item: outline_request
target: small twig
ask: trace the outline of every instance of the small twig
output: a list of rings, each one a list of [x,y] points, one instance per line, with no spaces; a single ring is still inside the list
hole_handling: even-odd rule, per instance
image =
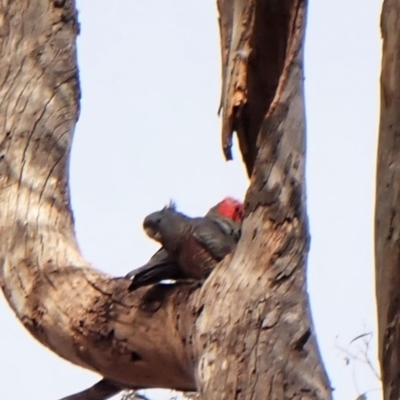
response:
[[[370,342],[366,343],[366,350],[367,350],[364,355],[365,357],[366,363],[367,363],[374,374],[376,378],[380,381],[381,381],[381,377],[380,375],[373,364],[369,356],[369,343]]]
[[[365,346],[365,351],[362,351],[363,357],[363,362],[368,365],[375,376],[381,382],[381,378],[378,372],[372,362],[369,356],[370,343],[372,338],[372,332],[370,332],[358,336],[351,341],[350,344],[351,344],[360,339],[363,339],[363,342]]]
[[[350,341],[350,345],[351,344],[360,339],[361,338],[365,338],[367,336],[371,336],[372,334],[372,332],[368,332],[357,336]]]
[[[85,390],[80,392],[61,399],[62,400],[105,400],[109,399],[120,392],[122,389],[110,381],[106,379],[102,379],[91,387]]]
[[[369,355],[370,348],[370,344],[373,336],[372,332],[368,332],[357,336],[350,341],[349,345],[355,344],[354,343],[362,338],[362,347],[358,346],[356,348],[357,352],[351,351],[341,346],[336,343],[335,347],[343,353],[345,354],[346,363],[349,365],[350,361],[360,362],[368,366],[378,381],[381,382],[381,378],[372,361]],[[355,366],[353,363],[353,378],[354,384],[358,393],[360,393],[357,382],[355,374]],[[381,389],[372,389],[367,391],[362,394],[360,394],[357,400],[365,398],[365,395],[371,391],[378,390]]]

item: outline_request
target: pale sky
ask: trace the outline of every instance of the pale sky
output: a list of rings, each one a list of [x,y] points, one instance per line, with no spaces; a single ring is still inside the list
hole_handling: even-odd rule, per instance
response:
[[[162,207],[172,198],[177,201],[179,209],[193,216],[199,215],[228,194],[243,199],[248,183],[238,151],[233,162],[225,163],[220,148],[220,122],[217,116],[220,88],[219,41],[215,0],[136,1],[132,0],[79,0],[81,32],[78,42],[82,90],[82,112],[75,134],[71,164],[72,201],[78,238],[84,255],[97,268],[116,275],[122,275],[146,262],[158,246],[146,237],[141,227],[144,216]],[[379,104],[380,35],[379,28],[380,0],[310,0],[306,45],[305,75],[308,136],[307,173],[308,210],[312,237],[308,274],[308,286],[319,345],[337,400],[355,400],[358,395],[372,388],[367,400],[380,400],[379,384],[368,368],[359,363],[346,365],[338,345],[356,351],[358,345],[349,345],[350,340],[363,332],[376,331],[373,261],[373,220],[375,165]],[[2,398],[9,400],[55,400],[85,388],[98,380],[97,376],[64,361],[36,342],[15,318],[2,297],[0,303],[0,381]],[[156,392],[151,397],[161,400],[168,398],[168,392]],[[376,364],[374,346],[370,355]]]

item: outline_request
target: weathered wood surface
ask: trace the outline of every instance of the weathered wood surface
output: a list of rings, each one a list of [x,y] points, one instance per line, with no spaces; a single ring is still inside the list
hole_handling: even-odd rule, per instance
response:
[[[68,186],[68,166],[72,136],[79,111],[79,88],[74,41],[78,30],[74,1],[21,0],[8,2],[0,8],[0,47],[2,62],[0,73],[0,123],[3,128],[0,132],[0,225],[2,241],[0,245],[0,282],[7,300],[20,320],[35,338],[65,359],[96,372],[126,387],[162,387],[183,390],[199,390],[203,399],[331,399],[331,393],[317,347],[309,309],[305,278],[309,238],[305,205],[304,164],[305,160],[305,137],[303,79],[303,55],[306,1],[219,1],[224,53],[222,106],[224,147],[228,156],[231,130],[238,130],[241,148],[251,180],[246,199],[246,216],[242,238],[235,253],[223,262],[200,289],[183,284],[170,287],[159,285],[128,293],[128,280],[104,275],[94,269],[82,258],[75,238]]]
[[[378,149],[377,167],[375,223],[376,292],[377,297],[378,317],[379,355],[381,365],[384,400],[398,400],[400,395],[400,247],[400,117],[400,2],[396,0],[384,0],[381,18],[381,26],[383,41],[383,46],[381,80],[381,108]]]

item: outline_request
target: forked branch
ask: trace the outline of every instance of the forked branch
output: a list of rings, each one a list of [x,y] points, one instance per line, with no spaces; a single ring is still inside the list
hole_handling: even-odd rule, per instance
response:
[[[307,219],[305,210],[304,149],[303,53],[306,7],[305,0],[251,0],[219,1],[223,55],[223,140],[225,152],[229,157],[230,135],[238,131],[240,146],[252,182],[246,197],[247,215],[237,250],[220,265],[200,289],[185,284],[172,286],[157,285],[128,292],[129,280],[104,275],[95,270],[82,258],[75,239],[68,184],[68,166],[72,136],[78,115],[79,93],[75,48],[78,27],[74,1],[19,0],[1,7],[0,43],[2,62],[0,73],[0,123],[2,127],[0,142],[0,225],[2,241],[0,245],[0,282],[6,298],[18,317],[34,337],[67,360],[97,372],[115,384],[129,388],[161,387],[182,390],[199,390],[203,399],[265,399],[268,392],[276,398],[331,399],[330,389],[317,349],[305,285],[305,272],[308,247]]]

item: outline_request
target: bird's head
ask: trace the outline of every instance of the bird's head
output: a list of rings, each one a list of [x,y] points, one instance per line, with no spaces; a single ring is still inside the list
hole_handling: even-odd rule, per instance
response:
[[[241,225],[244,215],[244,208],[243,203],[231,197],[226,197],[219,203],[215,207],[216,213],[233,221]]]
[[[145,217],[143,224],[143,228],[148,236],[165,246],[169,251],[173,251],[175,246],[187,225],[186,223],[188,219],[185,215],[177,211],[175,203],[171,202],[170,204],[159,211],[152,213]]]

